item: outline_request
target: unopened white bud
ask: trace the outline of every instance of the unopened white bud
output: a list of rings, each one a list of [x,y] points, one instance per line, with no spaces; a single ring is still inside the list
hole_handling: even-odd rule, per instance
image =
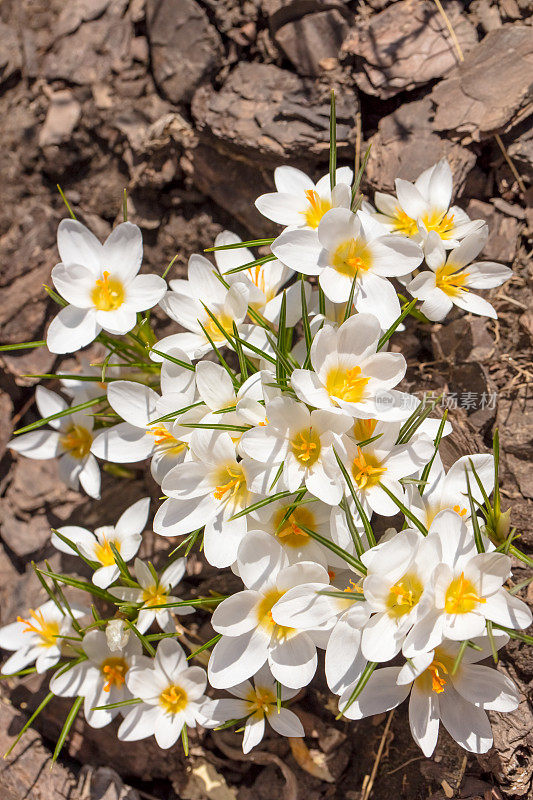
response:
[[[111,651],[122,651],[128,641],[130,634],[130,629],[127,627],[122,619],[113,619],[108,624],[106,630],[106,637],[108,646]]]

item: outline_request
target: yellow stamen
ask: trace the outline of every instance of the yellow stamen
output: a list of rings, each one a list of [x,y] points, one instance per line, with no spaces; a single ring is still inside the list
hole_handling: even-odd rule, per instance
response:
[[[108,541],[105,535],[102,535],[103,540],[104,541],[95,545],[95,555],[98,561],[104,566],[110,566],[115,564],[115,557],[110,546],[111,541],[119,553],[120,551],[120,542],[116,540],[112,540]]]
[[[363,591],[361,586],[356,583],[353,579],[349,579],[348,584],[343,591],[347,593],[352,593],[363,594]]]
[[[162,605],[168,602],[168,593],[161,585],[155,584],[143,590],[142,597],[144,605],[148,607]]]
[[[357,443],[358,442],[362,442],[372,438],[378,421],[374,419],[355,419],[353,427],[353,435]]]
[[[75,424],[70,427],[60,438],[60,442],[63,449],[76,459],[82,459],[89,453],[92,445],[93,439],[92,433],[88,429],[81,425]]]
[[[109,271],[104,271],[101,279],[97,279],[94,287],[91,293],[91,299],[97,309],[104,311],[114,311],[124,303],[125,293],[122,282],[117,278],[111,277]]]
[[[352,466],[352,474],[357,486],[361,489],[367,489],[376,485],[380,482],[382,476],[387,470],[373,453],[366,453],[358,446],[358,455],[354,460]]]
[[[57,637],[59,634],[59,622],[51,620],[46,621],[41,610],[36,610],[30,609],[30,619],[25,619],[18,616],[16,621],[24,623],[27,627],[23,631],[37,634],[42,639],[38,646],[45,647],[51,647],[55,645]],[[34,622],[30,622],[33,617]]]
[[[188,701],[188,696],[184,689],[176,685],[171,685],[162,691],[159,698],[160,705],[164,708],[167,713],[176,714],[183,710],[186,706]]]
[[[359,402],[363,399],[365,388],[370,378],[362,376],[362,372],[361,367],[357,366],[350,369],[333,368],[329,373],[326,380],[326,388],[330,396],[338,398],[347,402],[355,403]]]
[[[444,664],[440,661],[434,660],[427,669],[431,675],[432,683],[432,689],[434,692],[439,694],[443,692],[447,681],[446,675],[448,674],[448,670]]]
[[[175,438],[166,427],[164,424],[159,424],[147,429],[147,432],[155,437],[155,445],[165,450],[169,454],[173,454],[177,455],[187,447],[185,443]]]
[[[265,687],[250,690],[245,698],[250,705],[249,711],[252,713],[259,713],[268,715],[272,710],[276,702],[276,698],[273,692],[269,689]]]
[[[103,688],[105,692],[109,692],[113,686],[120,688],[125,682],[125,677],[129,667],[125,660],[120,657],[110,657],[102,662],[100,669],[106,681],[106,682]]]
[[[462,614],[471,612],[479,603],[485,603],[486,599],[478,597],[473,583],[464,577],[464,571],[460,576],[451,582],[446,593],[445,602],[445,612],[451,614]]]
[[[421,216],[421,219],[427,231],[434,231],[443,239],[449,239],[454,227],[454,215],[445,213],[438,211],[432,211]],[[397,207],[393,218],[394,226],[394,230],[409,237],[415,236],[418,232],[417,221],[409,216],[402,208]]]
[[[305,217],[307,225],[312,228],[316,229],[325,213],[332,208],[331,202],[320,197],[316,190],[306,190],[305,193],[309,205],[305,212]]]
[[[226,500],[242,498],[243,494],[247,491],[246,484],[246,479],[241,467],[236,463],[221,468],[218,475],[216,488],[213,494],[215,499],[220,500],[224,499]]]
[[[447,295],[451,297],[455,297],[460,296],[462,292],[468,292],[469,290],[465,283],[470,273],[463,271],[456,271],[457,267],[452,264],[448,263],[436,270],[436,286],[440,289]]]
[[[286,593],[277,589],[270,589],[263,597],[257,606],[256,611],[258,624],[269,634],[279,639],[284,639],[290,636],[296,629],[288,627],[279,625],[273,620],[272,609],[276,602]]]
[[[319,458],[321,449],[320,437],[312,427],[299,432],[290,442],[293,454],[303,466],[310,467],[314,465]]]
[[[389,594],[387,601],[387,607],[391,615],[397,618],[408,614],[419,601],[423,591],[423,585],[416,575],[412,574],[407,574],[399,581],[394,585],[390,587]]]
[[[276,534],[286,546],[298,548],[307,543],[310,537],[300,526],[301,525],[311,530],[315,529],[316,522],[314,514],[308,509],[302,506],[297,506],[278,531],[281,521],[287,512],[288,506],[280,509],[274,516],[273,523]]]
[[[340,244],[335,251],[331,260],[331,264],[336,271],[353,279],[358,271],[368,271],[372,266],[372,255],[370,250],[363,240],[358,238],[348,240]]]
[[[467,513],[467,512],[466,508],[463,508],[457,504],[453,506],[453,510],[461,516],[464,517]]]

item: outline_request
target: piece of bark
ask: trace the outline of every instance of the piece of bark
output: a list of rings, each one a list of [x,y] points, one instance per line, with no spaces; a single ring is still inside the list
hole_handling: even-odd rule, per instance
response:
[[[81,116],[81,106],[69,89],[55,91],[50,98],[50,103],[45,122],[39,134],[39,143],[42,148],[48,145],[57,145],[64,141],[68,141]]]
[[[427,97],[417,101],[403,104],[396,110],[380,120],[377,133],[371,139],[371,149],[365,177],[372,187],[381,191],[395,192],[394,184],[396,177],[412,181],[425,170],[444,157],[448,159],[452,170],[454,181],[454,193],[460,195],[466,180],[476,161],[476,156],[471,151],[436,134],[432,127],[432,103]]]
[[[336,9],[331,9],[305,15],[299,19],[293,20],[280,27],[274,35],[274,40],[286,56],[292,63],[298,74],[306,76],[320,76],[324,71],[324,63],[329,59],[337,59],[343,42],[348,32],[348,24],[344,16]]]
[[[22,65],[22,57],[21,48],[17,31],[12,27],[0,21],[0,86],[16,76],[21,71]]]
[[[361,19],[343,44],[343,51],[356,57],[354,78],[361,91],[384,99],[392,97],[400,92],[412,90],[446,74],[457,64],[457,58],[453,44],[446,26],[434,3],[429,0],[399,0],[377,15]],[[447,12],[463,51],[467,52],[477,43],[477,35],[474,27],[464,15],[462,4],[452,0],[445,5]]]
[[[437,131],[452,131],[455,136],[479,141],[498,133],[503,133],[529,116],[533,110],[531,99],[531,84],[533,80],[533,30],[530,26],[507,25],[490,33],[466,55],[464,62],[455,67],[451,74],[433,88],[431,98],[436,108],[434,126]]]
[[[23,739],[8,758],[0,763],[0,794],[3,800],[80,800],[76,789],[77,779],[75,774],[69,767],[57,762],[52,770],[51,750],[44,746],[40,735],[30,728],[25,734]],[[20,714],[2,697],[0,701],[0,752],[5,753],[12,744],[26,720],[24,716]]]
[[[490,204],[474,199],[469,202],[466,210],[471,219],[483,219],[487,222],[489,229],[489,236],[482,253],[483,259],[499,262],[512,263],[515,256],[520,228],[520,222],[515,218],[501,213]]]
[[[148,32],[153,73],[156,84],[169,100],[176,103],[189,101],[198,85],[217,71],[222,64],[222,42],[216,29],[211,25],[205,12],[195,0],[149,0],[146,8]]]

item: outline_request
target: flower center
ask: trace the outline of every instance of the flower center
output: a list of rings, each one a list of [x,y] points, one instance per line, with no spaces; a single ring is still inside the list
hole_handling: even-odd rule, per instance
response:
[[[272,608],[275,604],[286,592],[274,588],[267,591],[256,607],[258,625],[262,628],[269,634],[279,640],[288,638],[296,630],[293,628],[277,625],[274,620],[272,614]]]
[[[97,279],[94,287],[91,293],[91,299],[97,309],[104,311],[112,311],[116,310],[124,303],[125,295],[124,287],[122,283],[119,279],[112,277],[108,271],[104,271],[101,279]]]
[[[216,487],[213,494],[215,499],[219,500],[239,502],[244,500],[247,494],[246,479],[241,466],[235,462],[234,464],[230,464],[220,468],[216,477]]]
[[[417,575],[413,574],[407,574],[399,581],[394,585],[390,587],[389,594],[387,601],[387,607],[391,616],[398,618],[407,615],[419,601],[423,591],[423,586]]]
[[[397,232],[409,237],[417,235],[418,230],[416,220],[408,216],[406,212],[399,207],[396,206],[394,220],[394,228]]]
[[[442,504],[431,505],[425,502],[425,526],[429,529],[436,515],[442,511],[449,507]],[[452,509],[464,519],[468,513],[467,509],[459,504],[455,504]]]
[[[300,430],[290,442],[293,454],[300,463],[306,467],[310,467],[314,465],[320,456],[321,446],[320,437],[313,428]]]
[[[19,616],[17,619],[18,622],[23,622],[27,626],[23,632],[35,633],[41,640],[39,644],[42,647],[51,647],[56,645],[56,640],[59,633],[59,622],[51,620],[47,621],[44,617],[42,611],[30,609],[30,619],[24,619]]]
[[[358,442],[363,442],[373,437],[373,435],[378,421],[374,419],[355,419],[353,427],[353,435],[357,443]]]
[[[267,715],[272,711],[273,707],[276,702],[276,698],[273,692],[265,687],[260,689],[250,690],[248,693],[246,699],[250,706],[250,713],[255,713],[260,712],[263,714]]]
[[[373,453],[365,453],[358,446],[358,455],[354,460],[352,466],[352,474],[357,486],[361,489],[367,489],[377,485],[380,481],[382,476],[387,470]]]
[[[443,693],[447,681],[448,669],[441,661],[435,660],[428,666],[427,670],[431,676],[432,684],[432,690],[438,694]]]
[[[297,548],[307,543],[310,537],[305,531],[301,529],[300,525],[313,530],[316,523],[314,514],[306,508],[302,506],[298,506],[284,522],[282,527],[278,530],[282,520],[288,510],[288,506],[279,510],[274,516],[274,528],[278,537],[282,540],[282,544],[292,547]]]
[[[64,450],[77,459],[83,459],[89,452],[92,445],[93,439],[92,433],[85,427],[77,424],[74,424],[67,430],[65,434],[60,437],[60,442]]]
[[[176,439],[163,424],[159,424],[147,429],[147,433],[155,437],[155,445],[168,454],[176,455],[183,451],[188,446],[183,442]]]
[[[109,692],[113,686],[119,688],[125,684],[125,676],[128,671],[129,667],[125,660],[120,657],[110,657],[103,661],[100,668],[101,672],[105,679],[104,691]]]
[[[463,271],[456,272],[456,266],[448,263],[436,270],[436,286],[446,294],[451,297],[458,296],[463,292],[470,290],[464,285],[470,273]]]
[[[454,215],[435,211],[433,211],[422,216],[422,220],[425,226],[428,231],[435,231],[441,238],[445,239],[449,238],[450,233],[454,227]]]
[[[450,584],[447,590],[445,598],[445,612],[451,614],[462,614],[471,612],[480,603],[486,603],[485,599],[478,596],[472,582],[464,577],[464,571],[460,576],[454,579]]]
[[[326,381],[326,388],[330,396],[341,399],[347,402],[355,403],[359,402],[363,399],[365,388],[370,378],[362,376],[362,372],[361,367],[356,366],[348,370],[344,369],[334,368],[329,372]]]
[[[167,603],[168,595],[166,590],[158,584],[155,584],[143,590],[142,597],[144,605],[149,607],[154,606],[163,605]]]
[[[159,696],[159,702],[166,712],[170,714],[176,714],[183,710],[186,707],[188,699],[187,693],[180,686],[172,685],[164,689]]]
[[[104,566],[112,566],[115,562],[115,557],[111,548],[110,543],[114,545],[118,552],[120,552],[120,542],[117,540],[108,540],[104,534],[103,536],[103,541],[96,544],[94,550],[97,560]]]
[[[331,202],[320,197],[316,190],[305,190],[305,194],[308,202],[308,205],[304,213],[307,225],[312,228],[316,229],[325,213],[332,208]]]
[[[203,327],[209,336],[214,342],[227,341],[224,335],[212,317],[208,315],[206,319],[202,321]],[[233,319],[223,313],[217,314],[211,309],[212,313],[221,327],[228,333],[233,334]]]
[[[331,261],[332,266],[340,273],[353,279],[358,271],[368,271],[372,266],[372,256],[367,244],[362,240],[357,238],[345,241],[338,246],[333,254]]]

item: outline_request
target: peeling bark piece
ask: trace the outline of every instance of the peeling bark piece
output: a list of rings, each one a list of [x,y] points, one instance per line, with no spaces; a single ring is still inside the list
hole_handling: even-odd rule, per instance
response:
[[[39,134],[39,143],[42,148],[48,145],[56,145],[69,139],[81,116],[81,105],[75,98],[70,90],[60,90],[52,94],[45,122]]]
[[[204,10],[193,0],[148,0],[146,11],[154,80],[159,89],[174,103],[189,101],[198,85],[220,67],[222,56],[222,43],[217,31],[209,22]]]
[[[483,768],[492,771],[504,795],[515,800],[520,797],[531,798],[533,771],[533,760],[531,756],[533,745],[533,714],[526,698],[515,711],[507,713],[489,712],[494,738],[494,747],[486,754],[477,756]]]
[[[484,260],[511,263],[515,255],[520,227],[520,223],[516,218],[502,214],[495,209],[493,205],[474,199],[469,202],[466,210],[471,219],[484,219],[489,227],[489,237],[482,254]]]
[[[342,14],[338,10],[333,9],[311,14],[308,14],[299,19],[288,22],[277,30],[274,36],[274,40],[294,66],[299,75],[318,76],[324,72],[323,64],[326,59],[337,58],[343,42],[348,31],[348,24]]]
[[[368,20],[361,20],[343,46],[344,52],[356,56],[355,80],[360,89],[367,93],[385,99],[407,90],[412,90],[446,74],[457,64],[457,58],[453,44],[443,20],[433,2],[429,0],[400,0]],[[477,42],[475,28],[463,14],[462,4],[453,0],[446,4],[446,10],[464,53],[469,51]]]
[[[433,131],[431,121],[432,113],[429,97],[418,101],[404,104],[391,114],[380,120],[377,132],[371,140],[372,145],[366,172],[366,178],[372,187],[384,191],[394,191],[394,182],[397,177],[412,181],[426,169],[443,157],[448,159],[453,173],[455,193],[460,195],[466,179],[476,162],[475,154],[458,144],[442,138]]]
[[[132,23],[126,18],[121,18],[114,14],[92,21],[83,23],[75,32],[56,41],[53,49],[46,57],[44,63],[44,76],[50,81],[58,79],[80,85],[87,85],[105,81],[112,70],[120,71],[121,67],[131,62],[131,43],[133,36]]]
[[[72,770],[60,763],[56,763],[52,771],[51,753],[44,745],[40,736],[30,728],[26,733],[22,741],[6,761],[2,761],[0,768],[0,783],[2,800],[40,800],[46,798],[54,798],[54,800],[74,800],[79,796],[76,791],[76,778]],[[0,750],[3,754],[10,747],[26,720],[8,704],[3,698],[0,702]]]
[[[192,112],[200,131],[211,133],[215,138],[267,155],[283,157],[326,155],[329,145],[330,87],[321,85],[273,65],[254,63],[240,63],[231,74],[219,93],[208,87],[199,88],[193,99]],[[337,137],[340,146],[352,141],[355,117],[359,105],[354,91],[344,88],[337,96]]]
[[[431,98],[436,108],[434,126],[437,131],[452,131],[460,137],[468,136],[477,141],[485,139],[495,133],[504,132],[528,117],[533,111],[531,99],[531,85],[533,81],[533,29],[527,26],[513,25],[492,31],[467,55],[464,62],[458,65],[448,77],[433,88]]]

